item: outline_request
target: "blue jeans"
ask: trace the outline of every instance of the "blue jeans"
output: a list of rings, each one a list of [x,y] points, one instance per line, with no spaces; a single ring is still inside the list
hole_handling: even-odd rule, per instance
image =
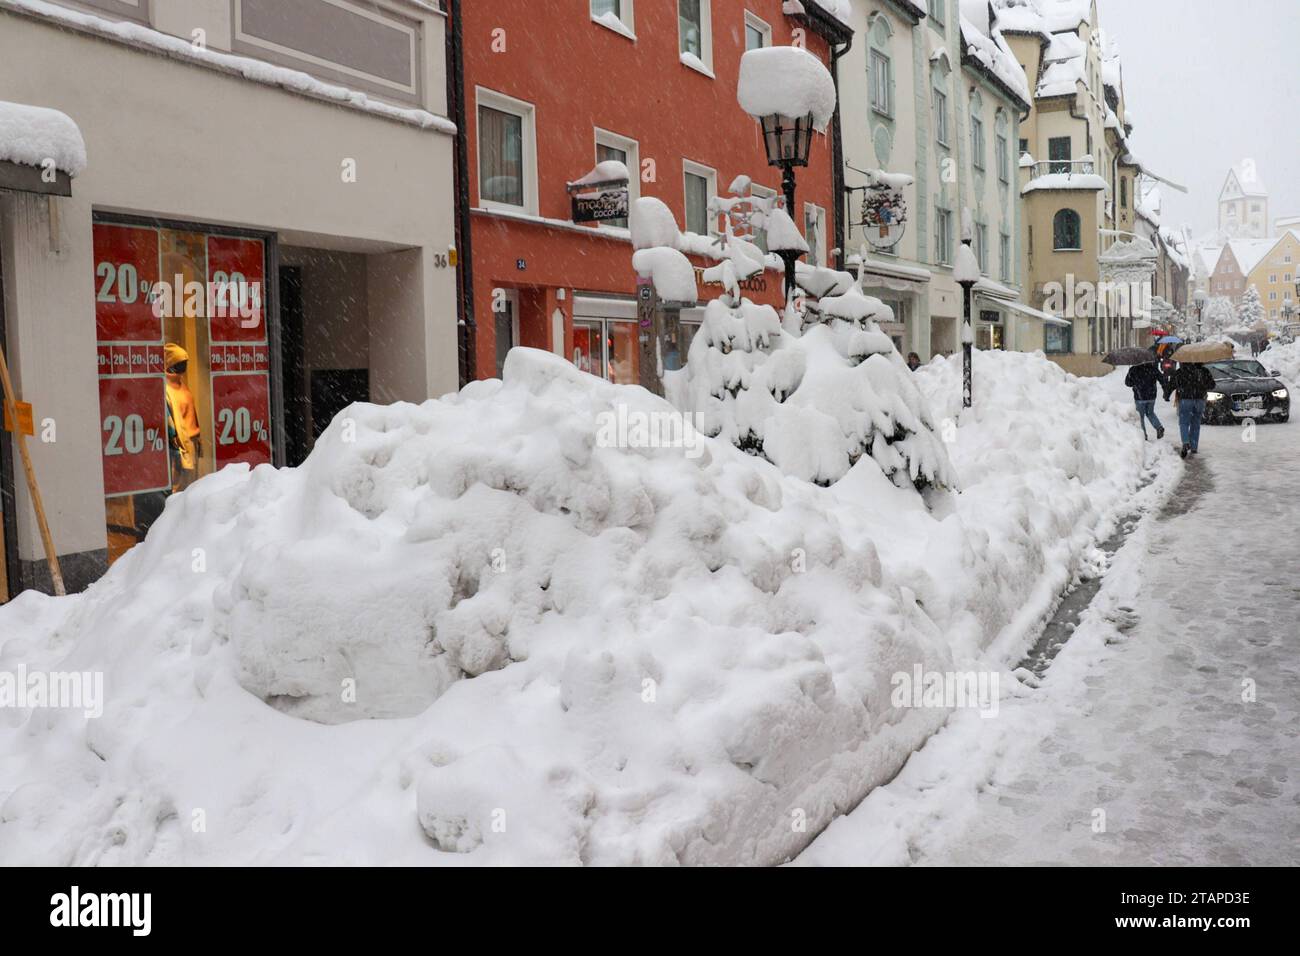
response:
[[[1147,434],[1146,424],[1149,420],[1158,432],[1163,431],[1163,426],[1154,411],[1156,402],[1153,398],[1152,400],[1135,400],[1135,404],[1138,411],[1140,420],[1143,428],[1144,436]]]
[[[1201,425],[1206,403],[1204,399],[1179,399],[1179,416],[1180,430],[1182,442],[1194,450],[1198,449]]]

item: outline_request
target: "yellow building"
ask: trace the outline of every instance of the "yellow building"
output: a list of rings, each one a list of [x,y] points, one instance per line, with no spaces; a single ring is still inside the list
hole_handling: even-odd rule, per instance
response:
[[[1290,230],[1282,235],[1270,249],[1247,274],[1245,286],[1254,286],[1258,291],[1268,320],[1293,322],[1300,318],[1300,303],[1297,299],[1297,271],[1300,267],[1300,230]],[[1291,314],[1287,314],[1288,304],[1292,310]]]

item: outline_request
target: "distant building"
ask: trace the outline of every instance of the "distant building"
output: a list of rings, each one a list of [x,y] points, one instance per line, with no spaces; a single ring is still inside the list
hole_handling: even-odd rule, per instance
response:
[[[1264,239],[1269,237],[1268,192],[1258,173],[1253,160],[1246,159],[1229,170],[1219,197],[1218,228],[1225,238]]]

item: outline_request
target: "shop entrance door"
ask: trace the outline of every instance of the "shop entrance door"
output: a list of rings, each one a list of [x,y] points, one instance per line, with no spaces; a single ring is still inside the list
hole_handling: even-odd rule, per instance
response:
[[[500,296],[495,298],[494,307],[496,354],[496,374],[498,378],[502,377],[506,357],[510,349],[519,344],[519,309],[518,294],[515,290],[501,289]]]

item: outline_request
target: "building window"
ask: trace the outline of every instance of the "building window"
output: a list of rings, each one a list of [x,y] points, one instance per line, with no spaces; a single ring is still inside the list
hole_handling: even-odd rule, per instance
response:
[[[1270,291],[1269,296],[1269,301],[1277,301],[1278,297],[1278,293],[1275,291]]]
[[[892,116],[891,84],[892,65],[889,57],[879,50],[872,48],[869,55],[870,63],[870,99],[872,108],[877,112],[887,116]]]
[[[996,159],[998,170],[999,180],[1003,183],[1009,183],[1010,179],[1010,168],[1008,142],[1007,138],[1002,135],[998,135],[996,142]]]
[[[708,206],[710,201],[716,194],[716,170],[685,160],[684,166],[685,218],[686,231],[706,236],[713,234]]]
[[[1052,173],[1069,173],[1071,169],[1071,137],[1053,137],[1049,139],[1049,159],[1051,163],[1048,170]]]
[[[944,5],[947,0],[931,0],[928,10],[928,19],[935,25],[942,28],[945,22],[945,16]]]
[[[516,208],[535,213],[537,205],[536,162],[534,113],[532,105],[479,88],[477,92],[479,195],[481,205]]]
[[[768,252],[767,234],[765,226],[762,222],[763,218],[762,209],[756,203],[751,215],[751,226],[752,240],[764,253]],[[777,194],[776,190],[751,183],[750,189],[751,195],[755,200],[774,200]],[[770,207],[770,203],[765,202],[761,205]]]
[[[1000,235],[1000,277],[1002,281],[1011,281],[1011,240],[1008,234],[1004,233]]]
[[[1044,326],[1044,349],[1047,354],[1067,354],[1073,352],[1072,337],[1073,329],[1072,325],[1059,325],[1052,323]]]
[[[981,170],[985,169],[984,148],[984,135],[982,118],[972,114],[970,128],[973,165],[977,169]]]
[[[745,16],[745,31],[746,51],[750,50],[768,47],[772,46],[772,31],[770,25],[750,12],[746,11]]]
[[[678,0],[679,48],[683,61],[692,66],[709,72],[712,68],[710,13],[710,0]]]
[[[1128,208],[1128,194],[1127,179],[1121,176],[1120,179],[1120,192],[1121,208],[1126,209]]]
[[[950,210],[938,208],[936,212],[936,230],[935,237],[936,261],[941,264],[950,264],[952,260],[952,214]]]
[[[948,146],[948,131],[946,101],[946,94],[936,89],[933,93],[933,108],[935,124],[936,140],[940,145]]]
[[[634,31],[633,6],[634,0],[590,0],[590,10],[591,18],[598,23],[630,38],[635,38]]]
[[[1270,274],[1268,280],[1270,284],[1277,282],[1277,278],[1276,274]]]
[[[595,154],[596,162],[616,161],[622,163],[628,168],[629,173],[628,192],[629,207],[639,196],[639,147],[636,141],[598,128],[595,132]],[[626,217],[604,221],[604,225],[626,228],[629,224]]]
[[[1029,140],[1025,138],[1021,138],[1019,141],[1019,153],[1022,155],[1029,152]]]
[[[1054,251],[1081,251],[1081,222],[1079,214],[1071,209],[1061,209],[1055,215],[1053,224],[1054,244]]]
[[[825,244],[825,213],[823,209],[812,204],[804,204],[804,236],[810,250],[806,258],[809,264],[815,266],[822,266],[826,265]]]

